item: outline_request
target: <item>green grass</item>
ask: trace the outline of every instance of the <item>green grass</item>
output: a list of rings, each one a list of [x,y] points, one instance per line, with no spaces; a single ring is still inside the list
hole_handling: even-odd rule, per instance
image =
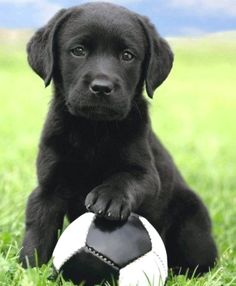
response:
[[[223,35],[216,37],[208,37],[194,40],[176,39],[171,40],[172,45],[175,52],[175,63],[173,71],[167,81],[156,92],[151,108],[153,126],[159,136],[174,156],[176,162],[189,183],[203,199],[209,209],[213,222],[213,229],[219,250],[220,258],[218,265],[213,271],[201,278],[188,280],[183,276],[170,277],[167,286],[188,285],[207,286],[236,285],[236,198],[235,194],[236,186],[236,148],[236,43]],[[24,226],[24,209],[27,197],[36,184],[35,169],[35,162],[38,140],[50,97],[50,89],[44,89],[43,83],[30,69],[27,65],[22,43],[4,43],[0,49],[0,184],[0,285],[15,286],[21,285],[26,286],[57,285],[46,278],[51,274],[50,266],[45,266],[40,269],[23,270],[17,262]],[[69,282],[62,285],[71,285]]]

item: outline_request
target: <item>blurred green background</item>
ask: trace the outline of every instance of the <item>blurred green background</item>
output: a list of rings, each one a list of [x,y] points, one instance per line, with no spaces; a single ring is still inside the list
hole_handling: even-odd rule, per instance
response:
[[[158,135],[170,151],[188,182],[202,198],[208,207],[213,221],[213,231],[219,248],[220,258],[218,265],[212,272],[200,279],[186,280],[184,276],[170,278],[168,285],[236,285],[236,135],[236,33],[229,32],[197,38],[169,38],[170,42],[175,54],[175,62],[173,70],[166,82],[157,90],[150,107],[153,127]],[[46,266],[38,270],[34,269],[25,271],[17,264],[17,260],[24,227],[24,209],[27,197],[36,184],[35,169],[35,161],[39,137],[50,99],[51,88],[45,89],[42,80],[32,72],[27,63],[25,51],[25,43],[29,39],[31,32],[27,31],[14,31],[10,33],[5,30],[0,30],[0,181],[0,285],[55,285],[46,279],[51,270]]]

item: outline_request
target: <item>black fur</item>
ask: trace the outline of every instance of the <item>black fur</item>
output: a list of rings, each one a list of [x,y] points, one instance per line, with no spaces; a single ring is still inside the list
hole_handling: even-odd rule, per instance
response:
[[[211,223],[206,209],[202,202],[190,189],[181,176],[168,153],[154,134],[151,128],[146,100],[142,96],[144,82],[149,96],[152,97],[154,91],[167,77],[172,67],[173,55],[167,42],[159,36],[147,19],[118,6],[101,3],[97,4],[93,3],[61,11],[44,27],[37,31],[28,44],[28,60],[34,71],[48,84],[53,80],[54,86],[54,94],[41,138],[37,163],[38,186],[29,197],[26,213],[26,230],[20,259],[26,267],[26,256],[30,265],[35,266],[35,251],[37,250],[39,265],[47,262],[50,258],[57,239],[58,232],[62,227],[63,219],[66,214],[71,222],[85,212],[87,209],[110,220],[126,220],[131,212],[135,212],[147,218],[161,234],[167,249],[169,266],[185,272],[188,268],[191,274],[197,266],[196,274],[205,272],[214,265],[217,253],[211,234]]]

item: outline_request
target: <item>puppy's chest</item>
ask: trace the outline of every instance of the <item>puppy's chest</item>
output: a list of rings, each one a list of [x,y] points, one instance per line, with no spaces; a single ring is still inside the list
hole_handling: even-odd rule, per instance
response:
[[[91,134],[86,136],[77,132],[70,132],[68,139],[69,144],[68,149],[68,156],[70,160],[76,161],[85,169],[89,171],[103,171],[112,166],[112,161],[114,165],[119,161],[120,153],[120,147],[118,143],[115,139],[110,136],[105,135],[103,136],[98,136]]]

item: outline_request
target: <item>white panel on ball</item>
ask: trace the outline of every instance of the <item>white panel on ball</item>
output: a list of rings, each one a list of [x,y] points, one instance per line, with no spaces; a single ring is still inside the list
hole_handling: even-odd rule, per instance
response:
[[[151,240],[152,246],[152,252],[155,252],[159,258],[162,266],[161,269],[161,275],[166,278],[168,274],[168,265],[166,249],[164,244],[159,234],[156,230],[148,221],[148,220],[141,216],[139,216],[139,218],[143,224],[149,234]]]
[[[154,252],[150,251],[150,252],[141,257],[120,270],[119,282],[119,286],[164,286],[165,282],[167,276],[163,270],[163,266],[160,262],[160,258]]]
[[[57,243],[52,255],[53,259],[53,264],[56,269],[57,270],[61,269],[60,268],[73,254],[86,245],[86,239],[89,228],[95,216],[93,213],[85,213],[77,219],[70,224],[62,234],[60,238]]]

